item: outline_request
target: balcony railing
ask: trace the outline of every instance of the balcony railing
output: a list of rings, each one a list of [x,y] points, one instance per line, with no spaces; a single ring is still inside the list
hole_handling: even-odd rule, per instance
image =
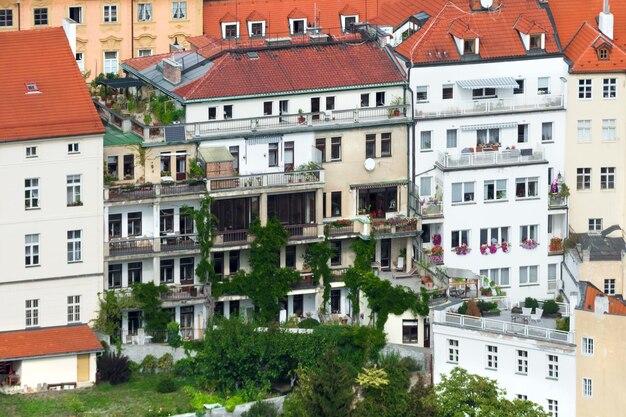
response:
[[[298,225],[284,225],[289,235],[289,240],[294,240],[310,238],[315,238],[319,237],[318,226],[317,224],[302,224]]]
[[[132,186],[112,187],[105,188],[105,201],[119,201],[138,200],[154,198],[158,196],[170,196],[190,194],[201,194],[207,192],[207,186],[204,181],[187,181],[170,184],[166,183],[162,184],[149,184]]]
[[[392,224],[395,219],[383,220],[382,221],[374,220],[372,221],[371,228],[374,233],[378,235],[389,235],[405,233],[410,233],[417,232],[418,228],[418,222],[417,218],[410,218],[408,217],[401,220],[397,220],[399,223]]]
[[[176,301],[180,300],[201,299],[205,297],[204,290],[204,285],[200,284],[193,284],[189,285],[179,285],[171,286],[169,292],[162,295],[162,301]]]
[[[525,164],[536,162],[545,162],[545,157],[543,149],[514,149],[512,150],[482,152],[472,152],[457,154],[451,154],[439,152],[437,163],[442,169],[451,169],[469,167],[477,167],[497,165]]]
[[[355,222],[349,221],[343,221],[350,224],[345,224],[339,223],[342,221],[333,222],[325,225],[327,231],[329,236],[334,236],[351,235],[357,233],[355,225]]]
[[[455,106],[443,105],[437,106],[429,103],[422,105],[418,103],[415,107],[415,118],[420,119],[436,118],[455,117],[466,115],[488,114],[499,113],[524,112],[542,110],[559,109],[564,108],[562,95],[543,95],[534,100],[529,100],[525,101],[517,99],[489,99],[468,101],[465,103],[455,103]]]
[[[560,196],[554,196],[550,195],[549,198],[549,208],[553,209],[562,208],[566,208],[568,204],[568,197]]]
[[[333,282],[343,282],[345,279],[345,275],[348,269],[349,268],[335,268],[331,269],[331,277],[330,281]]]
[[[248,233],[250,232],[246,229],[241,230],[230,230],[218,231],[214,243],[215,246],[220,246],[237,245],[248,244],[253,241],[253,236]]]
[[[293,284],[292,283],[292,288],[293,290],[302,289],[312,289],[317,287],[317,286],[313,281],[313,277],[312,273],[303,272],[305,273],[301,273],[300,280]]]
[[[295,186],[307,184],[324,184],[324,171],[321,169],[312,170],[288,172],[267,173],[263,174],[245,175],[234,177],[211,178],[207,180],[207,188],[209,192],[231,191],[267,187]]]
[[[562,343],[573,343],[573,333],[518,323],[463,315],[444,311],[435,311],[435,323],[448,324],[474,330],[483,330],[523,337],[528,337]]]
[[[184,234],[182,235],[169,235],[161,236],[160,241],[161,245],[160,246],[160,251],[169,251],[190,250],[199,249],[199,245],[196,241],[196,234]]]
[[[150,253],[156,251],[156,245],[155,238],[128,238],[126,239],[113,240],[108,242],[108,248],[109,256],[121,256]]]
[[[426,201],[421,208],[421,212],[422,218],[436,218],[443,217],[443,205],[441,201],[430,202]]]

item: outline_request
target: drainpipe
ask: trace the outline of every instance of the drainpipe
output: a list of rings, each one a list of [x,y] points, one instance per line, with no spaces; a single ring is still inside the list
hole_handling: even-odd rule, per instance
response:
[[[18,27],[18,31],[21,31],[21,4],[20,0],[17,0],[17,17]]]
[[[130,18],[131,30],[131,37],[130,41],[131,49],[130,57],[134,59],[134,2],[135,1],[131,0],[130,5],[131,10],[130,13],[131,20]]]

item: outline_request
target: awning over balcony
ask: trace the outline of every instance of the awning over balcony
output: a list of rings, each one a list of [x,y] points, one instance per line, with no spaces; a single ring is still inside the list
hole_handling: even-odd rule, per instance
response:
[[[494,88],[518,88],[518,83],[514,78],[510,77],[502,77],[498,78],[492,78],[469,80],[461,80],[456,82],[458,86],[464,89]]]
[[[386,181],[373,183],[363,184],[350,184],[350,188],[357,189],[366,189],[383,188],[387,187],[396,186],[406,185],[408,182],[408,180],[400,180],[396,181]]]
[[[460,128],[463,131],[467,131],[487,129],[515,128],[519,124],[516,122],[503,122],[501,123],[475,124],[473,125],[461,125]]]

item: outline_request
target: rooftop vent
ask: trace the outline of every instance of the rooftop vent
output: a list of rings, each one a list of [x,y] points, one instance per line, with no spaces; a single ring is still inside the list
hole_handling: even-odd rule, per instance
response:
[[[291,45],[291,38],[287,37],[283,37],[281,38],[276,38],[266,39],[266,45],[269,46],[282,46]]]
[[[259,55],[255,52],[247,52],[247,55],[250,60],[257,60],[259,59]]]

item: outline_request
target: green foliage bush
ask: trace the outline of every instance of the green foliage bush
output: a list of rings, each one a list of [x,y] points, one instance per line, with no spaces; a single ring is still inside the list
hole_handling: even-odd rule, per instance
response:
[[[212,393],[204,392],[196,389],[190,386],[186,386],[182,389],[184,393],[191,398],[190,403],[191,407],[195,410],[204,410],[204,404],[214,404],[218,403],[223,405],[223,400],[218,396]]]
[[[299,322],[298,327],[304,329],[312,329],[319,326],[320,324],[318,320],[311,318],[307,318]]]
[[[467,302],[463,302],[461,306],[459,307],[457,311],[459,315],[460,314],[465,315],[467,312]]]
[[[168,323],[166,327],[167,339],[168,345],[176,349],[181,346],[182,342],[182,338],[180,332],[180,326],[177,322],[173,321]]]
[[[126,382],[130,379],[131,374],[130,361],[127,356],[123,355],[119,352],[109,352],[104,354],[97,359],[97,367],[101,381],[106,381],[113,385],[115,385]]]
[[[529,308],[538,308],[539,306],[539,305],[538,301],[534,298],[530,297],[526,297],[524,303],[524,307]]]
[[[555,314],[559,312],[559,306],[556,301],[552,300],[545,300],[543,304],[543,313],[548,315],[553,314]]]
[[[156,391],[160,393],[171,393],[177,391],[178,387],[176,381],[170,376],[168,375],[159,380],[156,386]]]
[[[410,357],[402,357],[400,361],[400,365],[406,368],[408,372],[412,373],[421,371],[422,367],[420,363],[414,359]]]
[[[259,401],[254,404],[251,407],[248,411],[242,413],[242,417],[278,417],[278,411],[275,405],[271,403],[262,401]]]
[[[567,331],[569,331],[569,317],[564,317],[566,318],[557,319],[556,322],[556,330]]]
[[[476,303],[481,313],[488,311],[494,311],[498,310],[498,306],[496,302],[485,302],[484,300],[480,300]]]
[[[158,365],[158,361],[156,357],[152,354],[148,354],[143,359],[141,364],[141,368],[142,372],[147,373],[151,373],[155,371]]]
[[[246,402],[241,396],[237,395],[233,395],[226,400],[224,405],[227,412],[231,412],[232,413],[235,409],[236,406],[240,404],[244,404]]]
[[[158,360],[158,368],[163,371],[169,371],[172,369],[173,365],[173,356],[169,353],[164,353]]]

